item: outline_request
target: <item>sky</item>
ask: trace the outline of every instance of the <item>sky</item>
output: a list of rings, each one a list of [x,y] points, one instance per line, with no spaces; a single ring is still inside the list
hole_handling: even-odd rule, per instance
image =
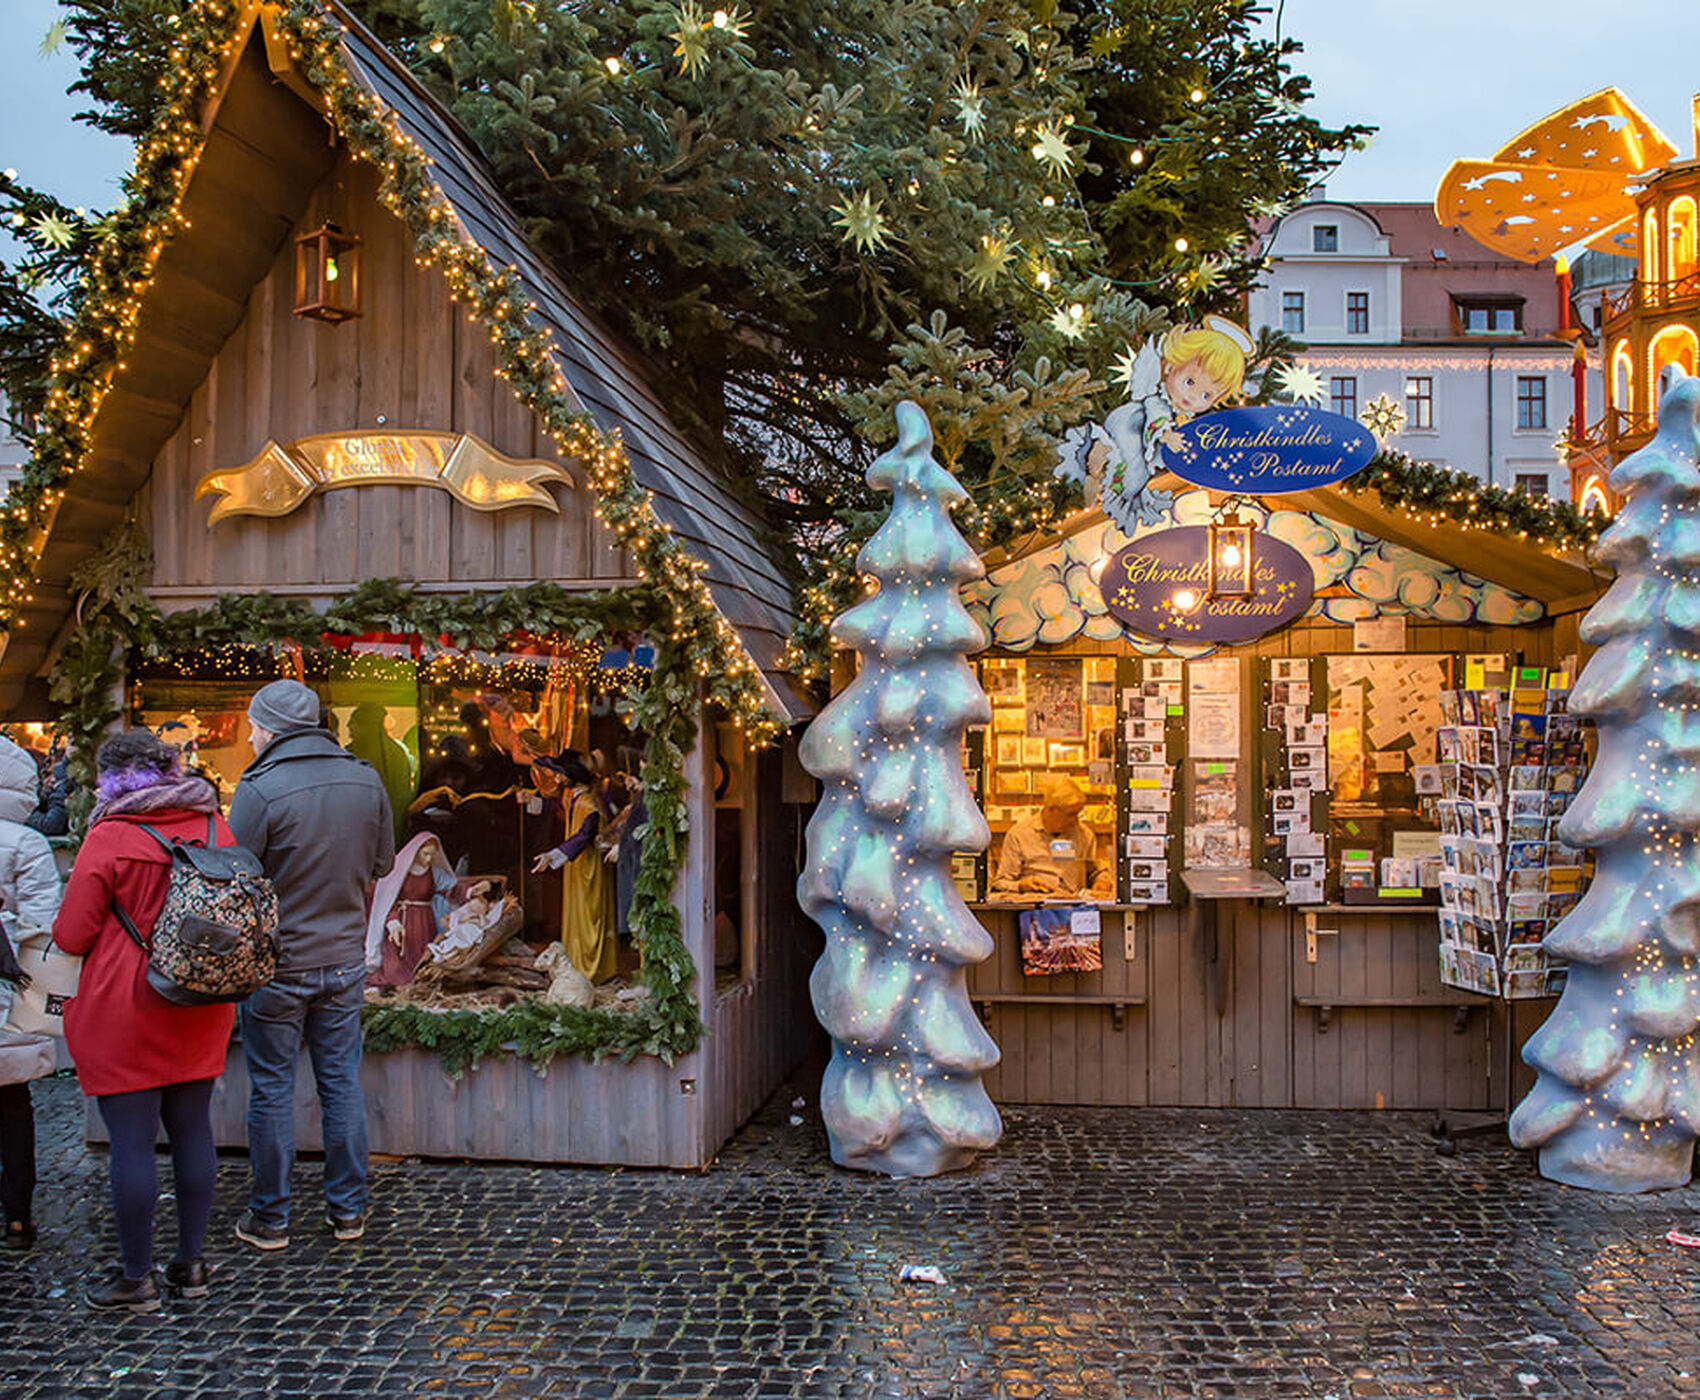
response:
[[[1334,126],[1357,121],[1381,127],[1369,149],[1351,154],[1326,181],[1329,198],[1378,202],[1431,200],[1448,165],[1456,158],[1485,158],[1543,116],[1602,88],[1615,85],[1673,141],[1683,159],[1695,155],[1690,100],[1700,89],[1700,2],[1684,0],[1655,9],[1635,6],[1623,12],[1590,0],[1265,0],[1280,11],[1280,33],[1305,45],[1293,66],[1313,80],[1312,115]],[[1273,12],[1263,23],[1273,30]]]
[[[1267,0],[1271,11],[1265,22],[1305,44],[1296,66],[1314,80],[1313,114],[1330,123],[1365,122],[1382,128],[1369,150],[1352,154],[1326,182],[1330,198],[1381,201],[1428,201],[1454,157],[1484,157],[1543,115],[1604,86],[1616,85],[1664,130],[1685,157],[1694,155],[1689,101],[1700,88],[1700,2],[1679,0],[1655,20],[1647,9],[1631,9],[1619,20],[1595,0]],[[119,176],[130,166],[129,146],[71,120],[83,103],[64,92],[78,71],[68,47],[45,59],[37,50],[58,9],[55,0],[0,0],[0,164],[73,204],[107,208],[117,197]]]

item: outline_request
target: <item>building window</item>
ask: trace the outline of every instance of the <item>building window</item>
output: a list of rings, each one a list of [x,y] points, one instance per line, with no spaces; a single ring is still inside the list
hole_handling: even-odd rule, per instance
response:
[[[1330,407],[1333,412],[1354,420],[1357,418],[1357,379],[1351,376],[1336,376],[1330,378]]]
[[[1316,225],[1313,229],[1313,251],[1320,253],[1338,253],[1338,225]]]
[[[1369,330],[1369,292],[1348,292],[1347,296],[1346,317],[1346,329],[1348,334],[1367,334]]]
[[[1430,376],[1410,376],[1405,380],[1406,414],[1406,427],[1412,429],[1432,429],[1434,425],[1433,418],[1433,382]]]
[[[1549,477],[1547,473],[1516,473],[1515,478],[1515,490],[1532,496],[1545,497],[1549,495]]]
[[[1301,291],[1287,291],[1282,293],[1282,331],[1290,335],[1302,335],[1305,330],[1305,294]]]
[[[1475,302],[1455,302],[1460,329],[1467,334],[1515,334],[1521,330],[1521,303],[1508,301],[1498,302],[1489,301]]]
[[[1517,428],[1522,429],[1545,429],[1548,425],[1547,416],[1546,378],[1538,376],[1518,376],[1517,381]]]

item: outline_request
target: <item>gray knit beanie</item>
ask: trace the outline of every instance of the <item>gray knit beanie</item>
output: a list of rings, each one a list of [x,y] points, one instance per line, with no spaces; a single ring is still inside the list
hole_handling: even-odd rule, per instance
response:
[[[320,720],[320,702],[316,693],[301,682],[291,679],[280,679],[269,683],[255,693],[248,708],[248,717],[251,723],[277,736],[299,730],[318,727]]]

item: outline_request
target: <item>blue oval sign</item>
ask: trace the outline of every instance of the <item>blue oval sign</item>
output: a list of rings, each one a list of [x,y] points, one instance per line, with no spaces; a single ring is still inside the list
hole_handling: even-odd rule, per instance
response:
[[[1224,409],[1195,418],[1160,436],[1162,465],[1193,485],[1216,491],[1263,495],[1302,491],[1347,479],[1366,466],[1376,451],[1376,439],[1365,427],[1342,415],[1298,404]]]
[[[1259,533],[1252,540],[1253,594],[1249,597],[1208,597],[1208,528],[1194,525],[1155,532],[1130,542],[1108,560],[1098,582],[1106,607],[1129,631],[1150,638],[1198,643],[1230,643],[1246,641],[1284,627],[1303,615],[1312,601],[1315,577],[1306,558],[1286,543]]]

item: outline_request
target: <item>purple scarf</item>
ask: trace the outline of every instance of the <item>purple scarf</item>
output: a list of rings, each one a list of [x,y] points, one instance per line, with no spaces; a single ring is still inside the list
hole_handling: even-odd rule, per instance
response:
[[[177,810],[216,812],[218,808],[216,790],[210,780],[198,775],[184,775],[180,770],[168,772],[147,768],[133,768],[102,775],[97,785],[98,801],[91,815],[91,826],[110,816]]]

